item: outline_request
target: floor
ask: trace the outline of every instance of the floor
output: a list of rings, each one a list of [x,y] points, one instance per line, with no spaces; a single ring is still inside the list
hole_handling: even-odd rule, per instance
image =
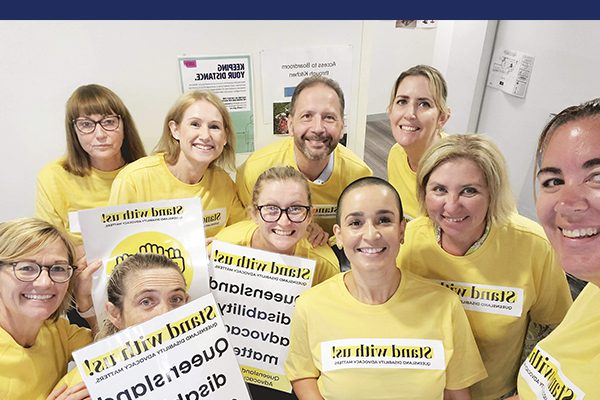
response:
[[[375,176],[387,179],[387,157],[390,149],[395,142],[393,138],[387,117],[384,115],[375,115],[367,117],[364,154],[364,160],[372,169]]]

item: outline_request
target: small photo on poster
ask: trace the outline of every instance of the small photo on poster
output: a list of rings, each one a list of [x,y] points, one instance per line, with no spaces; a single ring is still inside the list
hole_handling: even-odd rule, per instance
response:
[[[273,105],[273,135],[289,135],[288,124],[289,110],[290,102],[274,102]]]
[[[416,28],[417,24],[417,20],[396,20],[395,25],[396,28]]]

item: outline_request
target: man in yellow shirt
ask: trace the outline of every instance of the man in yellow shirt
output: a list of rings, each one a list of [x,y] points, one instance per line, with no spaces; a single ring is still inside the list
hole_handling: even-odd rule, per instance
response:
[[[351,182],[360,177],[372,175],[372,170],[357,156],[344,146],[338,144],[343,135],[344,119],[344,95],[338,83],[324,76],[312,76],[305,79],[296,87],[291,101],[288,125],[291,137],[276,142],[254,152],[237,170],[236,183],[240,199],[245,207],[250,205],[255,182],[260,174],[268,168],[279,165],[290,165],[302,172],[308,180],[316,212],[315,221],[309,229],[310,238],[320,237],[320,240],[311,240],[312,243],[324,243],[328,236],[332,235],[332,229],[335,219],[337,200],[342,190]]]

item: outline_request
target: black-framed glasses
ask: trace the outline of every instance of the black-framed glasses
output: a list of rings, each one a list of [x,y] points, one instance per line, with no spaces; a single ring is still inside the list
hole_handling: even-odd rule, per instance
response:
[[[281,208],[275,205],[262,205],[256,207],[262,219],[266,222],[276,222],[280,219],[284,211],[288,219],[292,222],[299,223],[305,221],[311,208],[310,206],[297,205],[293,205],[286,208]]]
[[[13,266],[12,267],[14,275],[19,281],[26,282],[31,282],[36,280],[41,274],[43,269],[47,270],[51,280],[56,283],[65,283],[71,278],[76,268],[76,267],[66,264],[56,264],[48,266],[44,265],[40,265],[31,261],[18,261],[20,262],[3,263],[1,264]]]
[[[77,130],[82,134],[90,134],[94,132],[98,123],[105,131],[113,131],[119,128],[121,116],[119,115],[112,115],[104,118],[98,121],[83,117],[74,119],[73,123]]]

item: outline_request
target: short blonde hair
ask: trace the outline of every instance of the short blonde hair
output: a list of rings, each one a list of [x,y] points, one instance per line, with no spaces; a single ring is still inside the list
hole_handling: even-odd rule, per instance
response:
[[[505,159],[497,146],[488,138],[480,134],[458,134],[444,137],[425,152],[416,171],[417,181],[417,194],[422,214],[427,214],[425,202],[427,184],[432,173],[441,165],[449,161],[460,159],[472,160],[479,168],[483,174],[490,195],[487,222],[503,223],[507,221],[510,215],[516,211],[516,205],[510,187]]]
[[[252,198],[252,202],[255,206],[265,183],[273,181],[291,181],[300,183],[306,191],[307,195],[308,205],[312,206],[310,187],[306,178],[302,173],[291,166],[275,166],[266,170],[259,175],[253,189]]]
[[[69,265],[73,266],[75,259],[75,249],[72,243],[68,237],[63,231],[51,224],[43,220],[36,218],[19,218],[0,224],[0,263],[8,263],[17,261],[40,252],[57,240],[61,240],[65,245],[67,252],[67,258]],[[72,303],[73,297],[74,284],[75,280],[71,277],[65,297],[57,309],[51,315],[49,319],[56,321],[59,317],[65,313]]]
[[[398,87],[405,78],[411,76],[422,76],[428,79],[429,83],[429,88],[435,105],[442,115],[450,115],[450,110],[446,102],[448,93],[447,84],[443,76],[440,71],[433,67],[428,65],[416,65],[404,71],[398,76],[392,89],[390,100],[388,106],[388,113],[391,109],[395,100]]]
[[[209,91],[204,91],[196,90],[187,92],[178,98],[167,114],[164,120],[162,135],[154,150],[154,153],[164,153],[165,160],[168,164],[172,165],[177,162],[180,152],[180,143],[172,135],[169,123],[173,120],[178,126],[182,122],[185,111],[194,103],[201,100],[209,103],[216,107],[223,119],[224,127],[227,141],[220,156],[211,162],[209,167],[216,165],[226,169],[235,170],[235,159],[236,137],[232,120],[229,112],[227,108],[220,98],[215,94]]]
[[[177,263],[166,256],[150,253],[137,253],[126,258],[114,267],[107,284],[107,300],[123,313],[123,302],[127,289],[125,285],[127,277],[137,272],[153,269],[172,269],[178,271],[184,281],[185,279],[181,270]],[[105,317],[101,324],[100,329],[95,338],[98,339],[109,336],[119,331],[117,327],[113,325],[109,318]]]

